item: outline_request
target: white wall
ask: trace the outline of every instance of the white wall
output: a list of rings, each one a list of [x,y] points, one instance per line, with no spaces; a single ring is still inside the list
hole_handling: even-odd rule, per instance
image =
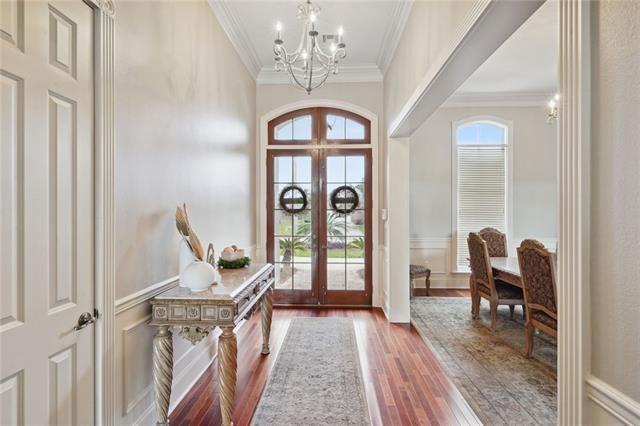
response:
[[[215,18],[206,1],[172,2],[118,2],[116,25],[116,151],[117,315],[116,319],[117,365],[117,424],[151,423],[154,419],[151,371],[151,341],[154,331],[147,324],[150,311],[147,301],[154,286],[170,285],[177,272],[178,235],[173,220],[176,205],[186,201],[192,224],[204,244],[212,241],[218,251],[225,245],[235,243],[248,248],[255,244],[254,196],[255,168],[255,85]],[[199,375],[216,350],[212,338],[195,347],[177,337],[174,350],[175,362],[172,407]]]
[[[535,238],[554,249],[557,236],[557,147],[556,124],[546,124],[547,110],[543,107],[462,107],[458,108],[440,108],[411,136],[410,214],[411,262],[426,264],[432,269],[432,287],[468,287],[467,276],[452,273],[453,256],[451,252],[452,222],[452,122],[475,116],[493,116],[514,122],[512,147],[513,153],[513,221],[509,244],[510,253],[515,256],[515,249],[523,238]]]
[[[385,121],[387,125],[393,121],[420,83],[429,69],[446,49],[476,1],[469,0],[459,0],[457,1],[415,1],[398,46],[394,54],[393,59],[385,75],[384,84]]]
[[[627,396],[629,406],[635,405],[636,414],[631,423],[640,423],[640,265],[637,258],[640,251],[640,140],[640,81],[637,74],[640,69],[640,3],[603,1],[592,3],[592,98],[591,249],[591,374],[606,383],[609,397],[616,392]],[[608,416],[600,405],[592,403],[590,408],[593,418],[605,420]],[[612,406],[619,402],[621,398],[614,398]]]

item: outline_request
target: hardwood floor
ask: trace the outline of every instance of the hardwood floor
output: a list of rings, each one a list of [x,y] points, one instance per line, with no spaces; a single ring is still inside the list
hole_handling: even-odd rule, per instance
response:
[[[353,318],[355,324],[358,347],[372,423],[376,425],[431,425],[480,424],[478,419],[449,379],[440,364],[411,325],[389,324],[381,309],[283,308],[274,309],[271,338],[271,355],[260,356],[261,341],[260,314],[256,314],[242,326],[238,333],[238,376],[234,415],[234,425],[241,426],[249,424],[282,344],[291,318],[306,317],[343,316]],[[220,412],[218,402],[217,361],[206,371],[172,413],[170,420],[173,425],[220,425]]]

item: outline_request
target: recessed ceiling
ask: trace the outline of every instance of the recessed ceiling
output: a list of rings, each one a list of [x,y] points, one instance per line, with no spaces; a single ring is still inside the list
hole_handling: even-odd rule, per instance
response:
[[[468,95],[508,93],[548,94],[556,92],[558,84],[558,34],[559,30],[558,13],[558,3],[554,0],[547,0],[492,56],[487,59],[457,91],[455,96]]]
[[[341,25],[344,30],[344,38],[347,45],[347,58],[342,62],[341,71],[333,81],[380,81],[392,57],[409,14],[412,2],[407,0],[385,1],[351,1],[322,0],[312,2],[321,8],[317,28],[321,34],[335,34]],[[259,83],[276,83],[289,81],[286,74],[274,72],[273,41],[275,37],[275,25],[279,20],[283,26],[282,37],[288,49],[295,50],[301,38],[302,22],[296,18],[297,5],[302,1],[210,0],[209,2],[217,17],[249,70]]]

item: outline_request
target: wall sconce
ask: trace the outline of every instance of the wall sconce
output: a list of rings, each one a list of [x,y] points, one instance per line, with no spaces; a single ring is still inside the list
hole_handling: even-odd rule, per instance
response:
[[[560,94],[556,93],[553,98],[549,101],[548,106],[549,111],[548,112],[547,119],[547,123],[550,124],[557,120],[558,118],[558,102],[560,98]]]

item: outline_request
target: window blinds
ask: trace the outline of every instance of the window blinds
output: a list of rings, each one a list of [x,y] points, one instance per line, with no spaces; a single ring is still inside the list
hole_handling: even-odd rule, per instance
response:
[[[457,146],[457,268],[460,272],[469,270],[467,237],[470,232],[477,232],[486,227],[494,227],[502,232],[506,232],[506,164],[507,146]]]

